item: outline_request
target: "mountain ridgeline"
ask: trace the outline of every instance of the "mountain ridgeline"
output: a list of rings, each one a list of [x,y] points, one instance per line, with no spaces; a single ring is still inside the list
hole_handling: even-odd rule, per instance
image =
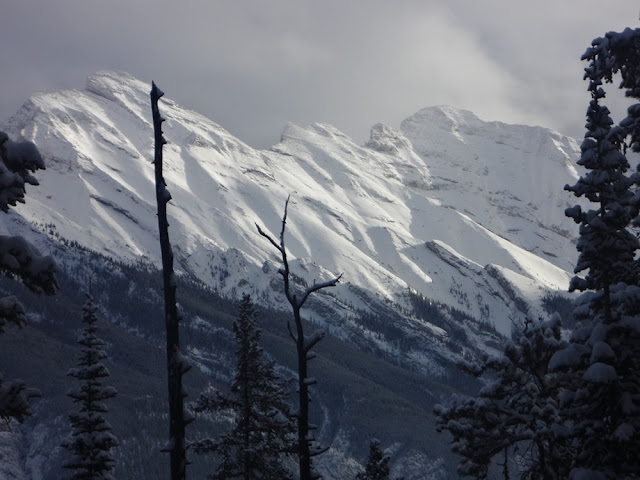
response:
[[[446,436],[435,436],[431,409],[451,392],[471,390],[475,384],[455,367],[458,360],[497,350],[514,325],[566,309],[572,298],[566,292],[575,259],[574,229],[563,213],[575,200],[562,189],[579,178],[573,165],[581,153],[575,141],[544,128],[480,121],[473,113],[448,107],[427,107],[402,122],[399,132],[381,123],[372,127],[370,139],[361,146],[330,125],[286,126],[280,142],[268,150],[254,150],[202,115],[163,99],[160,106],[165,122],[164,176],[173,199],[169,206],[170,231],[179,278],[178,297],[185,321],[183,341],[194,370],[184,379],[194,398],[210,384],[224,390],[232,376],[233,352],[231,325],[241,295],[250,294],[259,308],[265,351],[277,362],[285,376],[294,376],[295,350],[286,330],[287,310],[273,247],[255,229],[256,222],[277,239],[285,200],[290,196],[286,234],[292,277],[298,288],[342,275],[339,285],[309,299],[304,312],[307,323],[328,333],[311,368],[318,381],[314,406],[319,440],[332,448],[317,461],[326,478],[352,478],[364,459],[371,434],[390,447],[392,471],[402,472],[405,479],[448,478],[455,471]],[[80,322],[81,290],[92,277],[95,300],[102,315],[113,383],[120,392],[110,409],[114,432],[118,437],[116,478],[168,478],[161,447],[166,439],[162,341],[163,329],[153,165],[153,134],[148,84],[122,73],[100,72],[88,78],[86,89],[34,95],[3,127],[11,136],[35,142],[48,168],[37,175],[41,186],[28,189],[26,202],[3,219],[3,233],[20,234],[56,257],[60,268],[61,293],[53,299],[30,297],[31,324],[21,332],[0,337],[3,369],[41,388],[44,395],[18,440],[0,432],[3,450],[17,452],[17,470],[27,478],[58,478],[67,399],[65,371],[73,362],[74,337]],[[225,420],[211,416],[196,419],[190,436],[215,431]],[[24,350],[25,345],[41,345],[23,364],[11,361],[13,351]],[[202,476],[210,469],[206,459],[195,458],[191,471]],[[5,280],[1,289],[11,291],[21,288]]]

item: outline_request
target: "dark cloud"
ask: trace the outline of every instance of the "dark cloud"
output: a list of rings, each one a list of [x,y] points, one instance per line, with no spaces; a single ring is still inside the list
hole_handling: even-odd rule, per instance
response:
[[[603,5],[595,0],[576,2],[486,0],[482,2],[454,1],[367,0],[308,2],[289,0],[216,1],[114,0],[107,2],[77,0],[6,2],[0,22],[0,53],[4,91],[0,99],[0,118],[8,118],[31,93],[67,88],[81,88],[87,75],[99,69],[123,70],[149,82],[153,79],[175,100],[210,117],[253,146],[265,147],[276,141],[287,120],[303,125],[318,121],[332,124],[363,142],[372,124],[381,121],[397,128],[401,120],[426,105],[447,104],[472,110],[484,119],[545,125],[575,136],[581,135],[587,100],[579,57],[594,37],[637,24],[637,2],[626,0]]]

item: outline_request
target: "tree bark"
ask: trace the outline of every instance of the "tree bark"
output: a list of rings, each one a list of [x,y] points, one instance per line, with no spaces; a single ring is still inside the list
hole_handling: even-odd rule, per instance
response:
[[[180,317],[178,313],[176,298],[176,287],[173,266],[173,255],[168,233],[167,204],[171,197],[162,174],[163,162],[163,145],[167,143],[162,134],[162,123],[165,119],[159,114],[158,101],[164,94],[152,81],[151,102],[154,130],[155,148],[154,161],[159,234],[162,260],[166,335],[166,345],[168,380],[169,414],[169,445],[166,449],[170,454],[170,462],[171,480],[184,480],[186,476],[185,426],[189,421],[185,418],[182,376],[190,368],[184,361],[180,352],[179,329]]]

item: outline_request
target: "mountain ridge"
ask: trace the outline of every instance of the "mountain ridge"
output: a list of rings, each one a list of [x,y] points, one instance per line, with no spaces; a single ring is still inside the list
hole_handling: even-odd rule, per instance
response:
[[[390,447],[396,467],[409,480],[444,477],[454,469],[443,439],[433,437],[428,412],[448,391],[469,389],[471,379],[461,377],[454,365],[460,360],[499,350],[505,335],[526,318],[545,316],[549,297],[570,298],[566,291],[576,253],[563,212],[574,200],[561,189],[578,176],[571,164],[580,154],[575,141],[544,128],[483,122],[470,112],[442,106],[422,109],[402,123],[399,131],[382,124],[373,125],[369,141],[360,146],[332,125],[318,123],[303,127],[288,123],[279,142],[266,150],[254,150],[212,121],[163,97],[159,107],[165,119],[165,179],[174,200],[169,205],[170,234],[177,268],[186,284],[181,288],[189,309],[184,318],[185,350],[201,381],[224,384],[230,376],[229,345],[229,309],[217,320],[207,308],[208,297],[229,302],[247,292],[268,312],[263,325],[270,352],[283,365],[287,365],[286,303],[283,298],[279,254],[256,232],[255,223],[278,238],[285,199],[290,196],[286,238],[295,290],[344,272],[344,280],[336,287],[310,298],[304,313],[309,330],[325,329],[329,336],[319,347],[319,364],[339,373],[323,371],[316,402],[323,437],[332,446],[322,467],[326,473],[343,467],[338,475],[353,477],[363,435],[373,418],[397,442]],[[165,388],[147,374],[147,358],[161,358],[161,325],[154,323],[161,301],[149,268],[159,265],[153,164],[153,136],[147,84],[123,73],[101,72],[89,77],[87,89],[35,95],[3,126],[12,137],[35,141],[48,167],[37,176],[42,186],[28,189],[26,202],[2,217],[0,233],[21,234],[58,258],[67,282],[65,295],[77,295],[79,285],[99,271],[102,306],[112,338],[112,360],[150,388]],[[144,405],[142,420],[127,424],[127,445],[161,445],[160,419],[149,416],[148,391],[127,385],[123,405]],[[61,411],[43,420],[46,442],[29,437],[30,452],[45,471],[57,462],[42,445],[59,445]],[[29,333],[51,342],[66,334],[39,312]],[[129,335],[148,353],[138,361],[144,368],[136,372],[127,360]],[[150,472],[160,471],[156,461],[143,467],[123,452],[120,459]],[[138,303],[130,316],[123,306],[133,296]],[[155,433],[141,441],[137,429],[150,427]],[[408,393],[395,390],[400,373]],[[386,417],[391,397],[395,403],[394,416]],[[130,411],[120,406],[115,415],[126,418]],[[56,308],[73,306],[66,296]],[[360,431],[348,423],[358,418]],[[281,367],[290,376],[293,367]],[[426,431],[412,431],[422,424]]]
[[[562,212],[571,200],[561,189],[578,175],[570,162],[578,157],[576,142],[542,127],[512,126],[498,122],[483,122],[470,112],[442,106],[423,109],[403,121],[399,132],[381,124],[373,126],[370,140],[362,147],[331,125],[314,124],[305,128],[290,124],[283,131],[281,141],[268,150],[256,151],[210,120],[163,98],[160,107],[166,119],[165,173],[174,201],[169,211],[179,264],[211,286],[227,290],[211,274],[208,257],[236,248],[257,273],[266,259],[277,262],[269,246],[255,235],[255,221],[274,234],[279,227],[285,197],[292,195],[286,245],[302,264],[323,265],[314,271],[321,279],[344,270],[345,280],[396,302],[408,287],[428,297],[464,309],[475,317],[487,305],[496,317],[524,318],[513,306],[499,305],[489,299],[467,307],[449,298],[450,285],[433,282],[437,275],[451,269],[425,245],[434,240],[447,245],[453,254],[481,265],[493,264],[512,271],[546,290],[566,289],[573,251]],[[30,200],[17,211],[31,222],[57,225],[60,234],[96,251],[128,258],[158,259],[154,212],[151,127],[146,84],[126,74],[101,72],[89,77],[86,90],[35,95],[6,123],[10,133],[36,142],[50,168],[40,176],[43,187],[29,192]],[[503,333],[509,332],[508,321],[496,324]],[[253,293],[266,287],[263,279]]]

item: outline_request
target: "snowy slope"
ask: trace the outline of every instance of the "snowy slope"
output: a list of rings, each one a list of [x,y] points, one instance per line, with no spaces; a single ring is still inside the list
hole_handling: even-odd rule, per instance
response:
[[[492,232],[564,269],[572,270],[575,259],[575,248],[566,240],[575,234],[575,230],[564,215],[565,207],[576,200],[562,190],[565,184],[574,182],[579,178],[574,166],[579,156],[579,146],[574,139],[566,137],[544,128],[482,121],[470,112],[445,107],[423,109],[402,123],[401,130],[412,143],[416,151],[428,164],[433,177],[433,188],[439,192],[437,196],[443,202],[468,215]]]
[[[277,237],[285,199],[291,194],[286,239],[296,274],[310,282],[344,272],[344,282],[331,292],[340,305],[367,308],[367,302],[353,291],[366,291],[373,299],[403,303],[408,288],[494,324],[502,333],[508,333],[512,322],[540,312],[540,298],[549,291],[566,290],[576,254],[570,238],[574,230],[562,213],[574,200],[561,188],[578,177],[572,165],[580,154],[576,142],[547,129],[482,121],[469,112],[446,107],[425,108],[403,122],[400,132],[380,124],[373,127],[370,140],[362,147],[330,125],[316,124],[304,128],[291,124],[285,128],[280,142],[267,151],[254,150],[205,117],[184,109],[165,97],[159,105],[165,121],[165,177],[174,200],[169,208],[170,235],[180,267],[227,294],[248,291],[261,295],[261,301],[276,304],[283,299],[273,291],[279,276],[264,260],[279,263],[272,247],[256,233],[255,222]],[[44,156],[48,169],[38,175],[42,187],[29,189],[27,203],[16,210],[20,215],[41,228],[110,256],[159,262],[153,170],[153,135],[149,102],[150,85],[122,73],[101,72],[88,78],[86,90],[34,95],[4,126],[10,134],[34,141]]]

